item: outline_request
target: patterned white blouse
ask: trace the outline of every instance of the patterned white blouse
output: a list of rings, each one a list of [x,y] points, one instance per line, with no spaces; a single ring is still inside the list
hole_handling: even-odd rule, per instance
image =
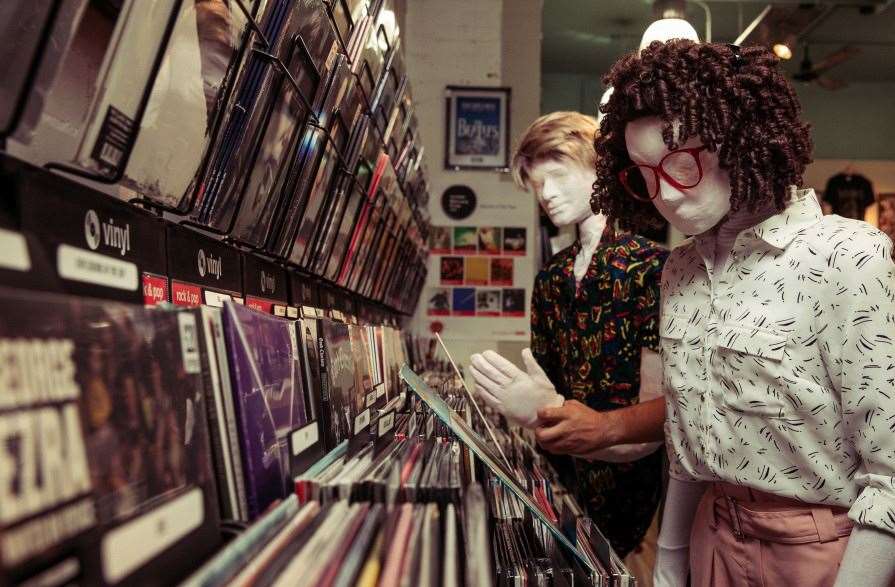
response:
[[[665,426],[672,476],[682,480],[725,481],[812,503],[847,507],[853,520],[895,534],[895,269],[890,238],[866,223],[822,214],[812,190],[798,190],[784,211],[739,234],[725,268],[713,268],[714,235],[693,238],[672,252],[663,270],[660,342],[668,413]]]

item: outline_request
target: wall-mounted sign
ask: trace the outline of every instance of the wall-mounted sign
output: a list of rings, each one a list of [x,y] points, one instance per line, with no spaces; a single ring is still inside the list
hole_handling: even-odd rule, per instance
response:
[[[477,204],[477,198],[475,193],[469,186],[461,185],[454,185],[447,188],[442,195],[441,203],[444,213],[450,218],[454,220],[462,220],[467,218],[475,211]]]
[[[447,130],[445,156],[445,168],[454,170],[463,169],[508,169],[509,121],[510,88],[463,87],[449,86],[446,91]]]

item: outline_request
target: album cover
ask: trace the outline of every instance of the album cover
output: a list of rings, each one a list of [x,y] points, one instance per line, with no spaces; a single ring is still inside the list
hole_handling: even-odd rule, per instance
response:
[[[476,316],[499,316],[501,312],[501,289],[477,289],[476,294]]]
[[[464,257],[441,257],[440,262],[440,281],[442,285],[462,285],[464,277]]]
[[[490,284],[495,285],[514,285],[514,259],[510,258],[497,258],[491,260],[491,267]]]
[[[513,317],[525,317],[525,289],[520,288],[502,289],[502,312],[504,316]]]
[[[331,249],[324,273],[324,277],[331,281],[336,281],[340,269],[345,259],[355,227],[359,221],[365,199],[366,188],[356,180],[348,178],[346,181],[347,187],[345,195],[344,211],[335,236],[331,245]]]
[[[285,186],[289,182],[292,160],[302,157],[305,146],[301,142],[310,111],[319,108],[323,98],[324,81],[318,74],[318,68],[325,73],[327,50],[336,46],[325,12],[320,4],[311,0],[304,0],[292,10],[298,13],[286,31],[288,41],[283,44],[283,62],[292,79],[279,72],[272,88],[272,106],[266,118],[259,146],[242,192],[243,201],[232,233],[236,239],[256,247],[264,246],[270,238],[277,212],[284,205],[280,199],[287,197]],[[314,47],[322,54],[313,55],[307,52],[307,45]],[[313,36],[318,34],[322,42]]]
[[[249,519],[254,519],[275,501],[286,495],[291,477],[289,437],[292,432],[307,422],[302,385],[300,354],[291,321],[252,310],[232,302],[226,302],[224,313],[224,329],[229,357],[231,379],[239,424]]]
[[[64,296],[0,289],[0,378],[5,384],[1,431],[5,465],[0,470],[4,496],[0,512],[0,583],[53,580],[57,584],[176,583],[219,545],[219,515],[206,418],[196,315]],[[131,556],[133,543],[140,544],[140,557]]]
[[[269,103],[277,79],[275,66],[268,58],[249,52],[234,81],[234,96],[227,108],[210,151],[203,175],[196,189],[196,201],[190,220],[218,231],[229,231],[240,206],[241,186],[250,174],[268,109],[264,106]],[[279,53],[284,30],[291,15],[289,0],[270,0],[266,5],[260,22],[264,35],[274,45],[268,50],[275,54]]]
[[[451,288],[434,288],[430,290],[427,305],[427,315],[432,316],[448,316],[451,312]]]
[[[365,327],[357,325],[349,325],[349,337],[351,345],[355,380],[353,388],[354,392],[352,398],[352,414],[356,415],[361,413],[367,406],[368,397],[373,391],[373,379],[372,366],[370,362],[370,353],[369,342],[364,333]],[[372,395],[373,401],[376,395]]]
[[[523,227],[505,227],[503,230],[503,255],[524,256],[526,252],[527,229]]]
[[[221,1],[183,2],[183,4],[151,93],[133,150],[121,182],[123,197],[144,197],[169,208],[186,210],[191,200],[193,183],[199,171],[221,109],[228,86],[225,82],[227,75],[232,78],[246,51],[249,33],[246,16],[237,7]]]
[[[477,252],[477,229],[474,227],[454,227],[453,238],[453,252],[456,254],[468,254]]]
[[[480,257],[467,257],[465,267],[465,279],[464,283],[468,285],[486,285],[489,283],[490,263],[491,259]]]
[[[319,343],[320,336],[319,331],[320,322],[317,318],[305,317],[295,321],[296,332],[300,342],[301,348],[300,354],[304,373],[303,386],[305,393],[305,405],[309,419],[317,421],[320,417],[319,407],[321,403],[322,383],[321,361]]]
[[[200,323],[200,343],[206,411],[213,457],[214,470],[216,475],[221,517],[226,520],[248,521],[247,506],[241,451],[234,398],[230,381],[229,364],[224,333],[221,309],[204,306],[194,311]]]
[[[451,227],[443,226],[432,226],[429,236],[430,252],[433,254],[450,254],[452,251],[452,240],[451,235],[452,231]]]
[[[356,384],[354,370],[354,363],[348,325],[328,319],[320,320],[325,365],[324,371],[327,382],[327,397],[322,403],[320,413],[329,423],[326,442],[327,450],[331,450],[351,436],[353,429],[353,417],[352,410]]]
[[[474,316],[476,309],[476,292],[475,288],[454,288],[452,294],[452,316]]]
[[[480,254],[487,255],[499,255],[501,251],[502,240],[501,236],[502,232],[500,227],[478,227],[478,250]]]

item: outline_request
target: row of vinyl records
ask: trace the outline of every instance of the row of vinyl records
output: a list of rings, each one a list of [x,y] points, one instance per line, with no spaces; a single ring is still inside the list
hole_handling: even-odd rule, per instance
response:
[[[427,253],[428,188],[417,121],[401,53],[399,31],[388,0],[13,0],[0,3],[0,57],[5,83],[0,94],[0,133],[6,152],[19,159],[69,175],[105,193],[165,213],[170,219],[197,227],[349,288],[356,254],[376,248],[378,232],[406,236],[423,261]]]
[[[186,576],[221,545],[221,529],[250,523],[274,503],[295,492],[293,478],[342,442],[364,445],[370,441],[370,415],[401,400],[398,367],[411,359],[397,329],[328,319],[310,310],[297,321],[271,316],[228,301],[224,308],[176,309],[172,306],[149,308],[124,303],[0,288],[0,509],[0,584],[170,584]]]
[[[295,478],[295,494],[266,514],[182,584],[186,587],[285,585],[441,586],[538,585],[633,585],[633,580],[597,529],[582,514],[573,497],[556,481],[556,475],[525,438],[505,429],[497,429],[497,441],[510,458],[513,477],[554,525],[568,526],[590,564],[583,565],[557,542],[553,535],[455,435],[419,402],[412,401],[409,411],[388,422],[374,441],[357,450],[341,447]],[[455,385],[448,402],[472,425],[471,411]]]
[[[369,562],[380,585],[392,585],[416,576],[424,584],[459,584],[474,571],[466,585],[487,585],[485,575],[513,585],[532,578],[603,584],[627,577],[598,532],[584,525],[572,498],[556,489],[552,474],[520,435],[501,430],[497,446],[513,460],[508,469],[495,466],[468,409],[453,387],[449,400],[467,424],[459,429],[438,421],[407,389],[408,365],[423,366],[426,344],[393,328],[324,318],[308,309],[299,320],[282,319],[229,302],[222,309],[153,307],[0,288],[0,583],[36,585],[157,585],[178,583],[197,571],[202,585],[228,584],[237,568],[262,565],[252,584],[276,582],[285,564],[292,570],[281,580],[304,585],[308,577],[357,582]],[[427,535],[464,553],[447,566],[429,559],[421,576],[417,554],[411,571],[389,558],[418,545],[424,518]],[[475,483],[486,486],[494,528],[503,528],[494,542],[481,543],[491,530],[476,529],[475,556],[468,542],[450,538],[487,518],[463,505],[476,498]],[[558,519],[569,518],[579,545],[573,556],[556,545]],[[536,505],[522,512],[503,486]],[[339,538],[339,556],[354,553],[351,565],[328,548]],[[582,554],[582,541],[593,543],[593,561]],[[399,547],[383,534],[400,529]],[[291,537],[272,538],[287,527]]]

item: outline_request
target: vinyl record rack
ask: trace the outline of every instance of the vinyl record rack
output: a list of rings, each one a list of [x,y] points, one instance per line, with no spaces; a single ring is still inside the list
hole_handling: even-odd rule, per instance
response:
[[[216,305],[229,298],[275,314],[295,316],[304,304],[394,324],[413,313],[427,272],[428,188],[422,145],[390,0],[236,0],[230,1],[161,0],[113,2],[57,0],[5,7],[0,13],[8,18],[7,50],[25,56],[0,101],[3,147],[0,229],[17,257],[0,264],[0,284],[147,304]],[[150,45],[137,51],[125,38],[142,18],[141,36]],[[101,22],[111,33],[91,34]]]

